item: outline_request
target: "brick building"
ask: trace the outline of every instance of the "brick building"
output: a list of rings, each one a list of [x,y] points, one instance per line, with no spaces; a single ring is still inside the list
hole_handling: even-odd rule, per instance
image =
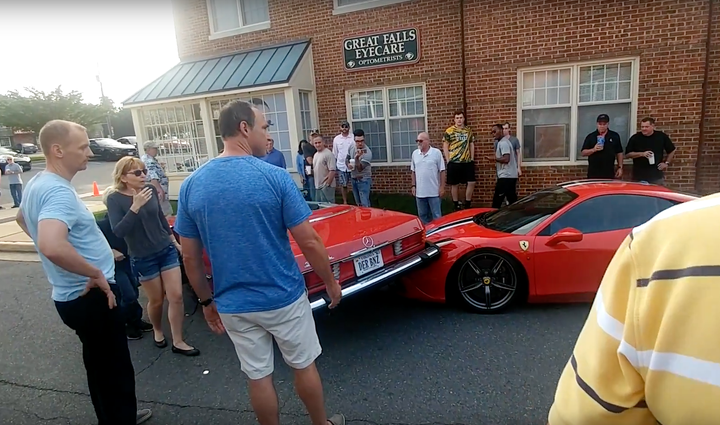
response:
[[[667,175],[668,184],[676,189],[706,193],[720,190],[720,0],[691,0],[591,2],[566,0],[173,0],[180,64],[129,99],[124,105],[132,110],[137,136],[165,141],[170,146],[165,150],[175,182],[181,179],[199,163],[217,154],[217,110],[227,101],[238,98],[263,102],[273,123],[271,134],[293,173],[298,142],[316,128],[332,139],[344,119],[364,130],[375,159],[373,191],[409,192],[409,160],[418,131],[427,130],[439,146],[443,130],[452,123],[452,110],[464,107],[478,138],[476,158],[479,179],[476,200],[485,205],[491,198],[495,167],[478,159],[492,153],[491,124],[508,120],[523,145],[524,166],[519,189],[525,193],[561,181],[584,177],[587,165],[578,150],[586,134],[593,130],[598,113],[611,115],[611,128],[621,134],[624,143],[639,127],[640,118],[649,114],[657,120],[657,128],[668,133],[679,150]]]

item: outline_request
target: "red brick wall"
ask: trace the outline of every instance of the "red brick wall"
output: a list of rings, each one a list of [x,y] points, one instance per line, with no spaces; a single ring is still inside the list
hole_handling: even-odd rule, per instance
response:
[[[468,120],[480,136],[476,159],[491,153],[489,129],[493,122],[509,121],[515,124],[517,113],[517,68],[522,67],[626,56],[641,56],[640,87],[637,122],[645,115],[656,117],[658,127],[669,134],[679,148],[667,180],[671,186],[684,190],[693,190],[701,104],[707,17],[707,0],[680,0],[660,2],[641,2],[630,0],[601,3],[578,0],[465,0]],[[452,121],[452,110],[463,105],[460,54],[460,0],[419,0],[348,14],[332,15],[332,0],[313,0],[314,8],[305,0],[270,0],[271,29],[210,41],[206,0],[174,0],[179,56],[184,60],[305,38],[312,38],[320,130],[325,135],[336,134],[338,122],[345,117],[345,90],[415,82],[426,82],[429,133],[438,142],[443,131]],[[422,59],[415,65],[348,73],[343,69],[341,43],[343,36],[395,29],[410,26],[419,28]],[[720,100],[718,32],[716,28],[706,148],[702,158],[701,179],[703,190],[720,190]],[[519,186],[522,194],[556,182],[585,177],[585,166],[525,167]],[[396,191],[410,182],[408,167],[379,167],[374,170],[373,191]],[[478,163],[479,180],[476,201],[489,203],[495,178],[493,164]]]
[[[720,0],[715,0],[714,5],[714,13],[711,43],[708,92],[705,119],[705,143],[701,153],[698,180],[700,192],[704,194],[720,192]]]

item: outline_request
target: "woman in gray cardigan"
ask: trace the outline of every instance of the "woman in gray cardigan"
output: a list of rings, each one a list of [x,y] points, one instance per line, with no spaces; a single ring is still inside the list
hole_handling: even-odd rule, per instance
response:
[[[196,356],[200,354],[199,350],[187,344],[183,339],[184,308],[179,253],[181,249],[163,213],[156,189],[151,185],[145,184],[146,167],[140,159],[133,157],[125,157],[117,162],[113,174],[115,192],[107,196],[107,207],[113,233],[126,241],[131,262],[149,299],[147,309],[149,318],[153,326],[155,345],[162,349],[167,346],[162,327],[163,304],[166,295],[168,302],[168,318],[170,323],[172,338],[172,352],[188,356]]]

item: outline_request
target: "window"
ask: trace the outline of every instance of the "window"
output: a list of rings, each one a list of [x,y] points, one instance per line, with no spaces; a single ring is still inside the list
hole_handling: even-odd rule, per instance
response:
[[[665,199],[652,196],[628,195],[607,195],[589,199],[577,205],[552,222],[541,234],[545,236],[549,236],[567,227],[575,228],[583,233],[588,234],[634,228],[646,222],[659,213],[676,204],[673,202]]]
[[[11,138],[9,137],[0,137],[0,146],[7,147],[11,147],[12,145]]]
[[[362,128],[365,132],[366,143],[373,152],[373,161],[382,163],[389,162],[401,163],[410,161],[412,153],[416,148],[415,140],[418,134],[427,129],[424,85],[417,86],[395,87],[353,92],[348,93],[348,113],[350,117],[351,129]]]
[[[158,152],[158,162],[162,165],[166,172],[191,172],[208,160],[207,144],[204,135],[204,128],[199,103],[185,105],[143,110],[144,126],[147,139],[161,143]]]
[[[269,28],[269,17],[268,0],[207,0],[210,18],[211,28],[211,33],[220,37],[227,36],[262,29]]]
[[[304,139],[310,142],[310,134],[317,131],[316,130],[313,125],[311,102],[311,97],[309,92],[303,91],[299,91],[300,106],[302,139]]]
[[[409,0],[334,0],[334,14],[339,14],[352,12],[375,8],[405,2]]]
[[[523,198],[512,204],[476,217],[475,222],[482,226],[495,231],[524,235],[540,225],[558,211],[577,198],[575,193],[562,187],[553,187],[536,192]]]
[[[280,151],[285,157],[286,165],[294,169],[294,152],[292,152],[290,144],[290,136],[285,96],[284,91],[280,93],[249,96],[251,95],[245,95],[239,98],[233,98],[215,101],[211,101],[210,104],[213,121],[218,152],[222,152],[223,145],[219,128],[219,121],[220,109],[232,101],[239,100],[254,104],[264,110],[265,117],[270,125],[268,132],[274,143],[274,148]]]
[[[564,162],[583,163],[588,160],[581,155],[581,148],[586,135],[596,129],[596,119],[599,114],[608,114],[611,118],[610,129],[619,133],[624,147],[632,133],[635,88],[638,84],[634,74],[638,63],[632,59],[610,63],[574,65],[542,70],[520,71],[519,102],[522,106],[519,131],[523,146],[523,163]]]

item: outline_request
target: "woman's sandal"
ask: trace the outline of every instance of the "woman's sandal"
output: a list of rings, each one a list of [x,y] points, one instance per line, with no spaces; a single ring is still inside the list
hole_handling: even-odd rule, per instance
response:
[[[328,423],[332,425],[344,425],[346,424],[346,420],[343,414],[336,414],[329,418],[328,419]]]
[[[154,344],[159,348],[163,348],[167,347],[167,342],[165,338],[164,338],[160,341],[158,341],[153,338],[154,340]]]

